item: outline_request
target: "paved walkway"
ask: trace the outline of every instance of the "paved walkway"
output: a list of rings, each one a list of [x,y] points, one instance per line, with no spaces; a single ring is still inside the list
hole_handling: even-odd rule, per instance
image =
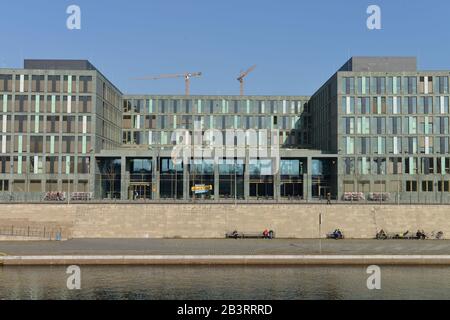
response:
[[[11,255],[117,255],[314,255],[318,254],[329,255],[450,255],[450,241],[445,240],[431,241],[407,240],[320,240],[235,240],[231,239],[203,240],[181,239],[172,240],[154,239],[77,239],[61,242],[0,242],[0,253]]]

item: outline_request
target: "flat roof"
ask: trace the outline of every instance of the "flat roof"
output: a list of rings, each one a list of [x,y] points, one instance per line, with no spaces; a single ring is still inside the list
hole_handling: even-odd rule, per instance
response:
[[[50,70],[94,70],[99,71],[87,60],[81,60],[59,59],[24,59],[24,69]]]
[[[350,58],[338,71],[345,71],[356,72],[360,71],[373,72],[406,72],[417,71],[417,57],[406,57],[383,56],[377,57],[359,56],[355,56]]]

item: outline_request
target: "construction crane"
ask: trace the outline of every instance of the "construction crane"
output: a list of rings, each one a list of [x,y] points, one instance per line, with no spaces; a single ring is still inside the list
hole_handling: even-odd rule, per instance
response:
[[[139,78],[134,78],[134,80],[157,80],[161,79],[180,78],[184,78],[185,80],[185,95],[188,96],[190,95],[190,79],[195,77],[199,77],[202,76],[202,72],[196,72],[194,73],[173,74],[164,74],[156,76],[152,76]]]
[[[256,68],[256,65],[254,65],[247,70],[248,71],[242,72],[242,71],[237,79],[240,83],[240,95],[243,96],[244,94],[244,78],[251,72]]]

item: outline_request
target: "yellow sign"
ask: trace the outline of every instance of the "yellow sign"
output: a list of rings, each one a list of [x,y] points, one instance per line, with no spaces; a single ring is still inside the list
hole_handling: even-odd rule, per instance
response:
[[[196,185],[192,187],[191,186],[191,191],[195,192],[202,191],[211,191],[213,189],[212,185]]]

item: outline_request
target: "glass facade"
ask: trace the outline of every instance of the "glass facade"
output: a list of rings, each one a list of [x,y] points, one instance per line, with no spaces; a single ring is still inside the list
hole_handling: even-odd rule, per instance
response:
[[[323,199],[330,194],[335,199],[346,200],[349,193],[367,198],[390,194],[390,201],[429,202],[450,202],[449,186],[450,182],[450,110],[449,71],[414,71],[411,65],[395,65],[387,58],[380,63],[375,60],[364,66],[348,64],[336,73],[313,96],[186,96],[164,95],[124,95],[93,67],[66,69],[0,69],[0,198],[17,196],[59,191],[92,193],[93,198],[131,200],[209,200],[213,201],[240,200],[304,200]],[[211,157],[188,154],[186,162],[174,161],[172,152],[180,145],[199,146],[203,151],[220,146]],[[251,155],[252,143],[259,148],[275,145],[279,146],[279,153],[271,156],[273,150]]]

